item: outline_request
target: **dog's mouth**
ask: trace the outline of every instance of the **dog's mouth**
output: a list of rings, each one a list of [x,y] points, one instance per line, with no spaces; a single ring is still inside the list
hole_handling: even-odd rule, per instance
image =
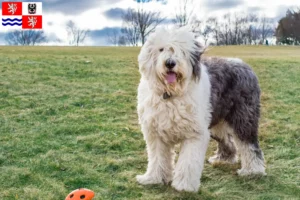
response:
[[[167,82],[169,83],[167,84],[171,84],[176,82],[177,78],[177,73],[176,73],[172,71],[168,71],[165,77]]]

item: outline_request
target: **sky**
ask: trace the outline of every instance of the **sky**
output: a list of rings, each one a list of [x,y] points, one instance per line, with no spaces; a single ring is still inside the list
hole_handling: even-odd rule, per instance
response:
[[[89,35],[86,39],[83,45],[94,46],[103,46],[108,45],[107,37],[107,33],[113,30],[119,30],[122,26],[122,14],[129,8],[136,8],[142,5],[134,0],[40,0],[43,4],[43,29],[47,36],[49,45],[68,45],[68,35],[66,29],[66,24],[69,20],[73,20],[80,28],[90,30]],[[258,15],[265,15],[270,18],[274,18],[277,20],[284,16],[288,8],[300,7],[300,0],[194,0],[194,3],[190,7],[199,19],[204,20],[212,16],[221,16],[229,12],[233,12],[254,13]],[[174,18],[176,10],[178,9],[178,0],[160,0],[159,2],[155,1],[151,1],[143,5],[145,9],[156,11],[161,11],[162,14],[166,19],[162,26],[173,26],[170,22]],[[0,45],[4,45],[6,44],[4,39],[8,29],[0,25]],[[2,4],[3,0],[0,0],[1,4],[1,14],[2,12]],[[23,2],[30,2],[27,0],[23,0]]]

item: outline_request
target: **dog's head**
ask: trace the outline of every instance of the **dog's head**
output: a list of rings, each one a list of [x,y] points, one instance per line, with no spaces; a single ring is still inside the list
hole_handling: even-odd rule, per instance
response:
[[[183,94],[184,90],[186,90],[188,85],[193,81],[199,81],[201,71],[200,68],[200,59],[201,55],[204,51],[204,47],[196,40],[195,34],[186,27],[182,27],[182,28],[170,30],[162,29],[158,29],[157,31],[150,35],[145,44],[142,48],[138,58],[139,63],[140,73],[148,80],[151,87],[159,93],[177,94],[178,95]]]

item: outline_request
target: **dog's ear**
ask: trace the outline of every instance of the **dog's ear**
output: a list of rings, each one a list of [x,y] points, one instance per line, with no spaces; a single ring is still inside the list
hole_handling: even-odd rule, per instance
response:
[[[204,52],[205,49],[199,42],[195,41],[194,43],[194,47],[191,53],[191,57],[190,59],[193,69],[193,76],[196,81],[200,79],[201,73],[200,62],[201,56]]]
[[[140,53],[138,57],[139,69],[140,73],[143,74],[147,72],[151,66],[152,64],[151,59],[151,55],[152,49],[150,48],[148,43],[146,42],[141,49]]]

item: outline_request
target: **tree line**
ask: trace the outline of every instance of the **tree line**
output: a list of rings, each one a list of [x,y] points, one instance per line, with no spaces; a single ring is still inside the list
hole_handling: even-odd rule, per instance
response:
[[[5,40],[8,45],[12,45],[17,46],[19,45],[24,46],[33,46],[37,44],[47,43],[48,39],[44,31],[40,30],[16,30],[8,32],[5,36]],[[77,26],[74,21],[71,20],[66,23],[65,27],[68,34],[68,42],[70,46],[79,46],[79,44],[83,43],[87,36],[88,36],[89,30],[85,29],[82,29]],[[58,39],[56,39],[57,42],[62,42]]]
[[[289,44],[300,45],[300,8],[299,8],[295,10],[289,10],[286,12],[286,16],[282,18],[279,20],[278,25],[276,29],[276,35],[278,43]]]
[[[206,20],[197,19],[195,13],[198,11],[193,7],[194,3],[194,0],[178,0],[177,6],[174,10],[172,23],[179,27],[189,25],[195,33],[203,39],[206,45],[210,41],[209,45],[255,45],[268,43],[267,39],[271,37],[275,36],[278,44],[290,44],[299,45],[300,29],[300,8],[297,10],[287,10],[285,17],[281,18],[277,24],[276,23],[275,19],[269,18],[264,15],[259,16],[251,13],[247,14],[241,12],[239,13],[228,13],[220,17],[211,17]],[[125,46],[123,45],[136,46],[139,44],[143,45],[147,36],[159,25],[163,25],[166,20],[161,14],[160,12],[150,11],[145,11],[140,7],[136,9],[129,8],[123,15],[123,27],[119,30],[112,30],[107,33],[107,40],[111,45],[118,46]]]
[[[221,18],[211,17],[207,19],[204,23],[204,27],[201,33],[206,44],[209,38],[212,37],[214,40],[213,44],[218,45],[232,45],[263,44],[266,39],[273,36],[275,27],[273,20],[268,18],[264,16],[259,17],[253,14],[233,13],[235,14],[227,13]]]
[[[152,0],[137,0],[138,5],[136,9],[130,8],[122,15],[122,27],[119,29],[110,29],[106,35],[107,42],[111,45],[118,46],[136,46],[144,44],[148,35],[156,29],[159,25],[172,24],[178,27],[189,25],[195,33],[203,39],[206,45],[248,45],[265,44],[268,38],[275,36],[278,44],[287,44],[300,45],[300,8],[293,10],[287,10],[286,15],[277,22],[274,19],[268,18],[264,15],[258,17],[256,14],[234,13],[228,13],[220,17],[211,17],[205,20],[198,19],[196,16],[197,9],[193,7],[194,5],[194,0],[177,0],[177,5],[172,16],[172,20],[166,19],[161,12],[148,10],[144,8],[147,2]],[[44,31],[25,30],[17,30],[7,33],[5,40],[10,45],[34,45],[47,42],[47,38]],[[68,32],[69,44],[77,46],[85,41],[88,35],[89,31],[78,27],[73,21],[69,21],[66,25],[66,31]]]

